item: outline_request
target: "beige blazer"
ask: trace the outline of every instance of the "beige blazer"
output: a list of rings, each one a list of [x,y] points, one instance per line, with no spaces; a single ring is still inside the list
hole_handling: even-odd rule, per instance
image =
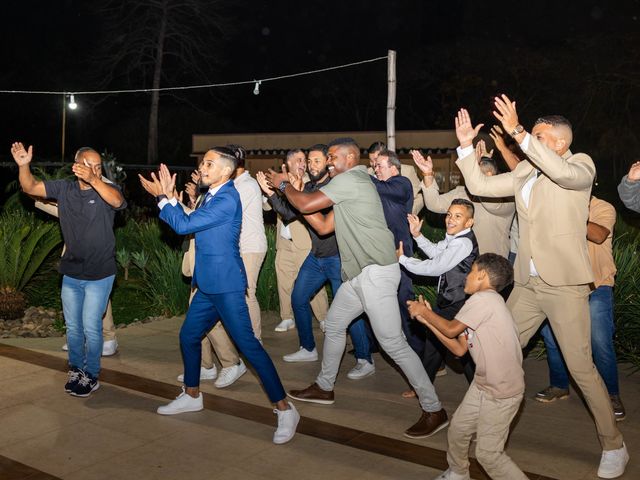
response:
[[[495,253],[507,258],[510,250],[510,233],[511,225],[515,211],[515,205],[513,201],[505,201],[501,199],[482,201],[477,197],[469,197],[465,186],[459,186],[449,192],[440,194],[435,179],[428,188],[422,183],[422,192],[426,208],[433,212],[442,214],[446,213],[452,201],[458,197],[472,201],[475,209],[473,230],[476,236],[480,253]]]
[[[520,242],[515,267],[515,280],[522,284],[528,283],[530,271],[529,261],[533,259],[535,267],[542,280],[555,286],[588,284],[594,281],[588,253],[586,235],[591,190],[596,171],[594,163],[588,155],[581,153],[574,154],[568,151],[561,157],[538,141],[535,137],[529,135],[529,144],[524,152],[531,161],[521,161],[514,171],[491,177],[483,175],[477,163],[473,152],[456,162],[464,176],[467,187],[472,194],[485,197],[501,197],[514,196],[519,220]],[[537,174],[534,164],[544,173],[534,182],[527,209],[521,191],[526,182]]]

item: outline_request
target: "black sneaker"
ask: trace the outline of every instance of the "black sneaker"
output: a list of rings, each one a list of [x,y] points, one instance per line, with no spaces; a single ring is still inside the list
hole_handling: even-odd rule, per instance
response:
[[[68,378],[64,388],[66,393],[71,393],[75,388],[79,382],[82,375],[83,374],[82,370],[76,367],[72,367],[68,372]]]
[[[73,390],[70,394],[77,397],[88,397],[93,391],[97,390],[100,386],[97,378],[94,378],[89,374],[85,372],[81,372],[81,376],[77,384]]]

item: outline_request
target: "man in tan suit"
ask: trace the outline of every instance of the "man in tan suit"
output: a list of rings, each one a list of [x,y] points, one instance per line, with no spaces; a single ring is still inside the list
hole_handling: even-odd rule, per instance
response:
[[[107,308],[102,320],[103,342],[102,356],[112,356],[118,351],[118,345],[116,337],[116,330],[113,317],[111,299],[108,299]],[[44,202],[36,199],[35,203],[35,207],[44,212],[57,218],[59,218],[58,208],[55,203]],[[62,350],[68,351],[67,342],[62,346]],[[102,180],[106,183],[111,183],[106,177],[102,177]]]
[[[421,182],[413,165],[404,164],[401,164],[400,175],[409,179],[412,185],[413,193],[413,203],[412,214],[417,215],[423,208],[425,206],[423,197],[421,191]],[[367,172],[372,176],[376,175],[374,170],[376,162],[381,152],[387,149],[386,144],[380,141],[372,143],[368,150],[368,154],[370,165]]]
[[[569,149],[572,139],[571,123],[559,115],[540,118],[529,135],[519,123],[515,104],[504,95],[495,99],[496,115],[505,130],[513,136],[530,160],[520,162],[514,171],[491,177],[483,175],[475,158],[472,142],[483,124],[473,127],[467,110],[461,109],[456,118],[456,132],[459,142],[457,163],[463,174],[469,191],[475,195],[490,197],[514,196],[520,224],[520,242],[515,264],[515,286],[508,302],[519,331],[521,344],[525,346],[544,320],[548,318],[570,373],[581,390],[594,418],[603,451],[598,473],[601,478],[615,478],[623,474],[629,458],[622,436],[616,425],[614,415],[605,386],[593,363],[591,351],[588,297],[593,276],[587,249],[587,224],[590,195],[596,167],[590,157],[583,153],[573,154]]]
[[[298,220],[284,225],[279,216],[276,226],[276,249],[275,266],[278,288],[281,321],[275,328],[275,332],[283,332],[295,328],[291,299],[294,283],[301,266],[311,250],[311,240],[306,227]],[[299,149],[295,149],[288,152],[286,157],[287,171],[297,177],[302,178],[305,184],[309,179],[305,178],[307,166],[305,153]],[[323,325],[328,309],[328,298],[325,289],[321,288],[311,302],[311,308],[317,320]]]
[[[487,253],[495,253],[508,259],[510,248],[510,230],[515,211],[515,205],[512,199],[483,198],[470,195],[464,186],[459,186],[446,193],[440,194],[437,182],[434,180],[433,163],[430,157],[424,158],[420,152],[416,150],[411,151],[415,163],[423,174],[423,180],[421,187],[426,208],[434,213],[445,214],[454,199],[459,198],[467,199],[473,203],[475,209],[474,218],[474,230],[477,240],[480,254]],[[497,174],[497,167],[490,157],[479,155],[487,153],[484,149],[484,144],[482,140],[477,144],[481,147],[476,149],[476,158],[484,175],[492,176]]]

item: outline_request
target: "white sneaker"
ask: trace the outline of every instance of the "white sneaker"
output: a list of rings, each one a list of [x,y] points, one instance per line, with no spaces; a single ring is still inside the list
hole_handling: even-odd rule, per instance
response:
[[[209,369],[202,367],[200,369],[200,380],[215,380],[218,376],[216,367],[215,365],[210,369]],[[176,379],[180,382],[184,382],[184,374],[180,374]]]
[[[291,440],[295,434],[298,423],[299,423],[300,417],[299,413],[291,402],[287,402],[290,408],[288,410],[282,411],[274,408],[274,413],[276,413],[278,421],[278,425],[273,437],[273,443],[278,444],[284,444]]]
[[[311,351],[306,350],[304,347],[300,347],[298,351],[283,356],[283,360],[286,362],[310,362],[318,360],[318,353],[316,347]]]
[[[470,474],[468,472],[465,474],[458,474],[452,471],[450,470],[452,469],[447,469],[447,470],[434,479],[435,480],[471,480]]]
[[[174,400],[168,404],[157,408],[157,413],[163,415],[171,415],[189,412],[194,412],[203,410],[203,396],[200,392],[198,398],[194,398],[187,394],[183,388],[181,394]]]
[[[601,478],[610,479],[616,478],[624,474],[626,466],[629,460],[629,456],[625,443],[621,448],[613,450],[603,451],[597,475]]]
[[[111,356],[117,353],[118,345],[116,338],[113,340],[104,341],[103,343],[102,356]]]
[[[325,330],[325,321],[323,320],[321,321],[319,321],[319,327],[320,329],[324,334]]]
[[[226,367],[221,369],[220,374],[217,380],[213,385],[218,388],[223,388],[227,387],[231,385],[243,375],[247,370],[245,365],[241,359],[238,364],[230,367]]]
[[[64,351],[68,351],[68,344],[66,343],[60,348]]]
[[[362,379],[375,373],[375,367],[373,361],[370,363],[364,359],[358,359],[356,365],[348,372],[347,376],[349,379],[356,380]]]
[[[295,323],[293,319],[284,319],[273,329],[277,332],[285,332],[287,331],[295,328]]]

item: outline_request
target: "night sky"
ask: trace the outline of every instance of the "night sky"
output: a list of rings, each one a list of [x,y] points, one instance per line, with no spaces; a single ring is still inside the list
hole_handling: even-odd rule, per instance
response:
[[[562,113],[575,123],[577,145],[593,154],[599,169],[611,169],[616,175],[640,152],[638,94],[640,90],[640,0],[594,1],[481,2],[468,0],[432,1],[242,1],[201,1],[203,7],[217,15],[217,24],[207,29],[197,23],[197,15],[187,20],[182,32],[188,38],[203,39],[207,55],[198,57],[197,65],[184,65],[184,58],[166,58],[162,86],[170,86],[255,79],[325,67],[385,55],[389,47],[398,51],[398,129],[452,128],[453,113],[461,106],[468,106],[477,121],[490,122],[490,98],[501,91],[515,96],[525,125],[544,113]],[[261,85],[259,96],[254,96],[250,85],[160,96],[160,160],[172,163],[189,163],[191,133],[364,130],[385,129],[386,65],[384,61],[345,70]],[[3,3],[1,89],[82,90],[151,87],[150,69],[127,76],[119,70],[103,71],[100,60],[104,46],[126,38],[127,33],[148,27],[136,18],[120,29],[99,10],[100,2],[69,0],[43,2],[25,0]],[[121,94],[117,95],[75,96],[80,108],[67,116],[67,153],[84,144],[113,152],[122,163],[144,163],[150,94]],[[56,159],[60,156],[61,96],[1,94],[0,161],[9,161],[9,142],[18,139],[35,145],[38,158]]]

